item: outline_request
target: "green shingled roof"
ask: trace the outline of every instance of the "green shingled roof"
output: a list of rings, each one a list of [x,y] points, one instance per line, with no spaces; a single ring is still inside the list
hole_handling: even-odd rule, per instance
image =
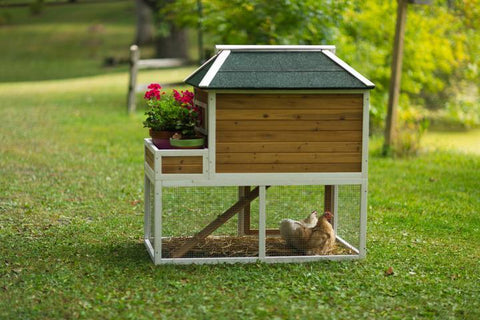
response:
[[[278,50],[277,46],[275,50],[222,50],[214,57],[203,65],[184,81],[189,85],[206,89],[370,89],[374,87],[373,83],[364,78],[338,58],[332,52],[305,50]]]

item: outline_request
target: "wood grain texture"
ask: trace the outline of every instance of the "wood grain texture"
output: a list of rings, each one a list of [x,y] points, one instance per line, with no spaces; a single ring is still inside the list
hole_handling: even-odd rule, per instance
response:
[[[317,110],[313,109],[302,109],[298,108],[286,109],[269,109],[261,108],[263,109],[241,110],[233,110],[217,109],[216,115],[218,120],[308,120],[317,120],[322,121],[329,120],[362,120],[362,109],[321,109]]]
[[[224,94],[218,93],[216,105],[216,173],[243,173],[346,172],[361,172],[363,98],[363,94]]]
[[[361,152],[362,148],[361,142],[233,142],[228,141],[224,142],[217,142],[216,147],[216,151],[219,153],[255,152],[265,152],[269,153],[274,152],[285,152],[301,153],[318,152],[333,153],[337,152],[342,153],[346,153],[350,152],[357,153]]]
[[[197,173],[201,174],[203,171],[203,158],[200,156],[177,156],[173,157],[162,157],[162,174],[169,174],[173,173],[180,174],[184,173],[186,174]]]
[[[162,165],[162,174],[171,174],[175,173],[176,174],[201,174],[202,172],[202,165]]]
[[[292,173],[299,172],[297,173],[316,172],[361,172],[361,163],[336,163],[314,164],[252,164],[248,163],[240,164],[228,164],[216,163],[216,169],[218,173]]]
[[[207,104],[208,104],[208,92],[197,88],[195,88],[194,91],[195,99],[196,99]]]
[[[235,109],[239,110],[252,109],[312,109],[316,110],[321,109],[356,109],[361,110],[363,105],[363,94],[217,94],[217,109]]]
[[[274,142],[333,142],[337,141],[342,142],[361,142],[362,136],[362,131],[328,131],[316,132],[286,131],[217,131],[217,142],[221,143],[224,142]]]
[[[307,120],[300,121],[282,120],[218,120],[216,124],[218,131],[267,131],[271,130],[286,131],[329,131],[333,130],[337,131],[344,130],[361,130],[362,126],[362,120],[339,120],[323,121],[319,120],[315,121]]]
[[[241,164],[245,163],[256,164],[300,164],[335,163],[339,164],[342,163],[359,163],[361,160],[361,153],[250,153],[246,152],[244,153],[217,153],[217,162],[223,164]]]
[[[153,170],[154,170],[154,155],[146,146],[145,149],[145,160],[149,167]]]
[[[165,165],[201,165],[203,160],[204,159],[200,156],[171,156],[165,157],[166,156],[162,157],[162,164]]]

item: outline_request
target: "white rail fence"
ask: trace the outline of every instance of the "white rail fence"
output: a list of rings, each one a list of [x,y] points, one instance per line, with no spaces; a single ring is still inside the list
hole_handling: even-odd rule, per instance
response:
[[[132,45],[130,48],[130,57],[129,61],[130,65],[129,74],[129,80],[127,102],[127,107],[128,113],[133,113],[136,109],[136,92],[145,91],[147,88],[147,84],[137,84],[137,77],[139,69],[155,69],[175,67],[186,65],[187,61],[183,59],[172,58],[158,59],[140,59],[140,51],[137,45]]]

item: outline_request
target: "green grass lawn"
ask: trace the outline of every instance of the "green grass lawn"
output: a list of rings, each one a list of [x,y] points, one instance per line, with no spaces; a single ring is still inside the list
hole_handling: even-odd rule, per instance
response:
[[[114,57],[118,59],[127,59],[129,54],[128,49],[134,38],[135,26],[134,1],[90,3],[58,6],[46,6],[40,15],[31,15],[28,7],[10,8],[0,8],[0,15],[4,14],[9,17],[9,23],[5,25],[0,25],[0,42],[2,46],[0,57],[0,82],[25,81],[79,77],[127,70],[127,64],[114,68],[103,67],[104,59],[108,57]]]
[[[336,318],[441,318],[478,319],[480,315],[480,215],[480,156],[439,151],[426,153],[417,158],[396,160],[372,157],[370,163],[368,242],[368,259],[361,261],[274,265],[154,266],[142,244],[143,226],[143,139],[148,133],[141,125],[142,110],[128,117],[125,110],[127,75],[120,73],[77,79],[31,83],[8,83],[0,85],[0,169],[0,318],[133,318],[297,318],[301,319]],[[192,70],[187,68],[164,73],[148,72],[142,74],[144,81],[180,80]],[[393,267],[394,275],[385,277],[384,271]]]
[[[415,319],[480,319],[480,157],[477,151],[478,131],[463,133],[428,133],[425,140],[429,148],[417,158],[392,160],[376,156],[381,145],[378,139],[372,139],[369,178],[367,259],[360,261],[268,265],[259,263],[250,265],[154,266],[143,245],[143,140],[148,131],[142,128],[143,111],[126,116],[127,75],[124,68],[106,69],[101,66],[104,56],[125,54],[133,35],[133,2],[119,2],[80,5],[73,11],[70,6],[48,7],[41,17],[30,17],[25,8],[8,9],[12,16],[12,24],[0,27],[0,66],[0,272],[0,319],[55,319],[73,318],[96,319],[190,319],[248,319],[252,318],[285,319]],[[177,82],[193,71],[192,67],[159,71],[141,71],[139,82]],[[103,25],[100,34],[92,34],[89,27]],[[383,274],[391,266],[394,272],[390,277]]]

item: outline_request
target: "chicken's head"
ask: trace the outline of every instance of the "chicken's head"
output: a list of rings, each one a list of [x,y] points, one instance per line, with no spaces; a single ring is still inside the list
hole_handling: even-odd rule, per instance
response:
[[[327,220],[327,221],[332,222],[333,216],[333,214],[329,211],[325,211],[324,216]]]

